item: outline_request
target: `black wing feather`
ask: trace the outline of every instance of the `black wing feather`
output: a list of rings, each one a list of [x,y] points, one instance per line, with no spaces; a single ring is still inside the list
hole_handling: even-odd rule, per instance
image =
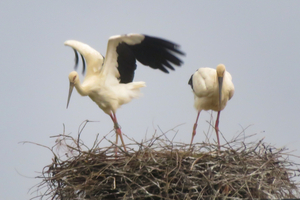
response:
[[[168,61],[164,61],[162,64],[166,66],[172,70],[176,70],[175,69]]]
[[[144,65],[149,66],[155,69],[159,69],[165,73],[169,73],[168,69],[174,70],[174,66],[173,68],[171,64],[178,66],[181,66],[183,62],[174,54],[186,55],[184,53],[179,50],[178,51],[179,45],[176,44],[172,42],[159,38],[149,36],[145,35],[145,37],[143,41],[139,44],[131,45],[126,44],[134,54],[136,59]]]
[[[77,50],[76,50],[73,48],[75,55],[75,64],[74,68],[76,71],[78,67],[79,57],[78,59],[78,54]]]
[[[124,42],[119,44],[116,49],[118,56],[117,60],[118,64],[118,70],[120,74],[120,83],[128,83],[133,81],[134,76],[137,65],[136,64],[136,59],[142,64],[150,67],[155,69],[159,69],[165,73],[169,73],[168,69],[175,70],[172,65],[181,66],[183,62],[175,55],[177,54],[184,55],[184,53],[177,49],[180,47],[176,44],[166,40],[159,38],[148,36],[146,34],[144,40],[140,44],[130,45]]]
[[[85,72],[86,66],[85,59],[82,54],[80,54],[82,59],[83,66],[82,73],[83,75]]]
[[[80,54],[77,50],[73,48],[75,55],[75,64],[74,69],[77,70],[79,61],[78,52],[81,56],[82,62],[83,63],[83,67],[82,74],[86,73],[85,72],[86,66],[85,59],[82,54]]]
[[[116,49],[118,56],[117,60],[118,64],[118,70],[120,74],[120,83],[128,83],[133,81],[134,76],[134,72],[136,68],[136,59],[133,53],[128,47],[126,44],[127,43],[120,43],[117,47]]]
[[[192,74],[188,82],[188,83],[191,87],[193,90],[193,76]]]

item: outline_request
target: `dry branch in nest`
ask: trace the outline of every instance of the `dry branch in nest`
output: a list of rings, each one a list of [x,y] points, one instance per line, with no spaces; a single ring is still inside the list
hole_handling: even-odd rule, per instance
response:
[[[293,179],[299,175],[299,165],[289,160],[289,154],[286,149],[278,149],[264,143],[263,141],[245,143],[245,138],[237,137],[223,146],[219,155],[216,144],[206,143],[196,143],[190,150],[188,145],[170,141],[164,133],[141,143],[135,141],[127,146],[129,152],[125,152],[120,148],[117,156],[114,155],[114,146],[106,147],[100,147],[101,140],[96,139],[93,146],[89,148],[78,138],[63,134],[58,136],[58,145],[64,143],[68,157],[62,158],[55,152],[55,146],[50,149],[54,156],[52,163],[44,167],[42,175],[36,178],[42,179],[41,183],[36,186],[36,191],[47,190],[34,198],[67,200],[72,199],[140,199],[152,200],[161,199],[171,199],[182,200],[210,198],[225,198],[229,199],[244,198],[263,198],[274,199],[299,197],[299,186]]]

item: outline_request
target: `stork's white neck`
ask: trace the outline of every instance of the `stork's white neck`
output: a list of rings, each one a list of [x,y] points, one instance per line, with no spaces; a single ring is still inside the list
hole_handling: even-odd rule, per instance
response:
[[[87,87],[83,87],[81,83],[80,82],[79,80],[75,85],[75,87],[77,91],[81,96],[85,96],[89,95],[89,89]]]

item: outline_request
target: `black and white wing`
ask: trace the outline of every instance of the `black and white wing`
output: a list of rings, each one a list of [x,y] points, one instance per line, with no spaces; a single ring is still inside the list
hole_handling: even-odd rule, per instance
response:
[[[169,73],[168,69],[174,70],[173,65],[177,66],[181,66],[183,62],[178,58],[176,54],[181,55],[185,54],[179,50],[179,46],[172,42],[163,39],[140,34],[129,34],[127,35],[123,35],[113,36],[109,38],[107,49],[106,58],[104,62],[103,72],[110,80],[118,78],[120,81],[120,83],[125,83],[132,82],[134,76],[134,72],[136,68],[136,60],[137,60],[144,65],[148,66],[154,69],[159,69],[165,73]]]
[[[100,70],[103,63],[103,56],[97,51],[88,45],[78,41],[72,40],[68,40],[64,43],[67,47],[68,46],[72,47],[75,53],[75,69],[77,68],[78,62],[79,61],[78,54],[78,52],[81,56],[83,64],[83,69],[82,73],[84,74],[85,70],[85,62],[87,66],[86,75],[85,77],[88,77],[95,74],[99,73]]]

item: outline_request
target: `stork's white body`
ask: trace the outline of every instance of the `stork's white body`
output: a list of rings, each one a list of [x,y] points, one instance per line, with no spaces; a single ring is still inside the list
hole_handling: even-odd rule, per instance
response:
[[[100,83],[98,88],[95,87],[88,96],[107,114],[110,114],[111,112],[115,113],[118,108],[122,105],[128,103],[134,98],[136,98],[140,96],[141,92],[140,93],[140,88],[146,86],[144,82],[131,82],[133,83],[124,84],[120,84],[112,86],[108,86],[104,84],[102,86]]]
[[[191,77],[189,81],[194,93],[194,106],[198,112],[195,124],[194,124],[191,142],[190,146],[192,145],[194,137],[196,134],[197,123],[201,110],[213,110],[218,112],[215,127],[218,143],[218,147],[220,152],[220,148],[219,133],[218,135],[219,128],[218,128],[220,113],[225,107],[227,103],[232,97],[234,93],[234,87],[230,73],[225,70],[225,66],[222,64],[218,64],[217,69],[207,68],[199,68]]]
[[[203,110],[210,110],[219,111],[224,109],[227,103],[227,101],[231,99],[234,93],[234,86],[232,82],[232,78],[229,72],[225,71],[225,75],[224,76],[222,89],[221,106],[219,106],[219,87],[217,74],[216,69],[210,68],[200,68],[194,73],[193,78],[194,101],[194,106],[198,111]]]
[[[124,84],[120,83],[114,84],[106,84],[105,78],[101,78],[101,73],[94,75],[90,76],[89,79],[85,79],[81,86],[75,86],[79,94],[83,96],[89,96],[105,113],[109,115],[113,112],[115,113],[118,108],[122,105],[130,102],[133,98],[137,98],[141,95],[140,88],[146,86],[144,82],[135,82]]]

